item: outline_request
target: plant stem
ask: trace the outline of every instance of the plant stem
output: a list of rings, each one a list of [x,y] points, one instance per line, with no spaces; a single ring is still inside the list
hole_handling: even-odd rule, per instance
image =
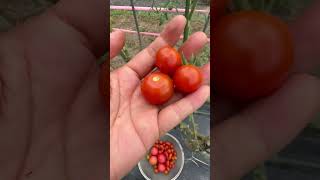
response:
[[[152,0],[151,10],[152,9],[153,9],[155,4],[155,0]]]
[[[137,18],[136,13],[134,6],[133,0],[130,0],[131,5],[133,13],[134,18],[137,31],[138,35],[139,42],[140,48],[141,51],[142,49],[142,42],[140,32]]]
[[[196,125],[194,119],[194,117],[193,112],[190,116],[189,114],[189,119],[192,124],[193,128],[194,136],[194,138],[197,142],[197,132]]]
[[[190,8],[191,0],[186,0],[185,14],[184,15],[187,21],[186,24],[184,31],[184,33],[183,42],[184,42],[188,39],[190,27],[189,26],[189,21],[188,16],[189,18],[189,12]]]
[[[203,32],[205,32],[208,26],[210,19],[210,10],[208,14],[206,17],[205,24],[203,30]]]
[[[210,113],[199,111],[195,111],[195,114],[206,115],[210,115]]]
[[[188,20],[191,21],[192,17],[193,14],[197,5],[198,1],[199,0],[193,0],[192,3],[191,7],[191,11],[188,16]]]
[[[126,49],[122,49],[120,53],[120,55],[126,63],[127,62],[129,61],[129,57],[128,57]]]
[[[185,16],[187,18],[189,14],[190,4],[191,0],[186,0],[186,4],[184,17]]]
[[[187,27],[188,25],[187,31],[187,35],[188,36],[184,37],[184,42],[187,40],[190,34],[190,23],[194,12],[198,2],[198,0],[192,0],[192,3],[190,0],[191,4],[191,12],[189,8],[188,12],[189,11],[187,18],[186,16],[187,20]]]

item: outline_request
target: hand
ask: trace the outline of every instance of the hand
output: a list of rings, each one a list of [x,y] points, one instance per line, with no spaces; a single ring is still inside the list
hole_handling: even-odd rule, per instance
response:
[[[214,179],[220,180],[228,180],[239,179],[259,164],[266,160],[286,146],[309,122],[312,118],[320,109],[320,80],[308,73],[313,69],[320,66],[320,54],[317,48],[320,44],[320,25],[317,20],[320,16],[320,4],[318,1],[305,15],[300,17],[291,27],[294,38],[295,46],[295,59],[294,72],[283,86],[279,90],[269,97],[260,100],[244,108],[237,105],[221,97],[215,97],[216,102],[215,121],[221,121],[212,130],[214,138],[213,150],[214,158],[213,173]]]
[[[186,21],[184,16],[175,16],[167,25],[159,37],[146,48],[139,53],[128,63],[110,74],[110,90],[111,94],[110,103],[110,151],[111,179],[119,179],[131,170],[144,156],[158,138],[165,133],[177,125],[190,114],[203,105],[209,96],[210,91],[208,87],[210,66],[207,64],[202,68],[203,74],[206,79],[204,85],[195,92],[183,98],[180,94],[175,94],[170,103],[160,107],[148,104],[141,94],[140,87],[140,80],[144,77],[151,71],[154,65],[156,51],[160,48],[166,45],[175,45],[183,31]],[[190,38],[180,47],[179,51],[183,53],[188,58],[197,53],[207,42],[207,36],[201,32],[197,32],[190,36]],[[121,50],[124,43],[124,34],[118,31],[111,34],[110,49],[111,59]]]
[[[0,178],[6,180],[20,179],[37,180],[52,179],[57,180],[70,179],[75,180],[106,179],[107,153],[107,132],[105,124],[107,115],[104,107],[104,103],[98,91],[99,68],[96,64],[97,58],[101,56],[106,48],[106,10],[105,1],[95,0],[61,0],[57,5],[42,15],[31,19],[7,33],[0,35],[0,85],[1,89],[0,124]]]

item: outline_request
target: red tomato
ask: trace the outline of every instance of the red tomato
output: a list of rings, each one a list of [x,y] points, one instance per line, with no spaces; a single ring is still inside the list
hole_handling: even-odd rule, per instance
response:
[[[158,149],[155,147],[153,147],[150,152],[151,152],[152,155],[157,155],[158,153]]]
[[[152,166],[157,164],[158,162],[158,160],[156,156],[152,156],[149,158],[149,162]]]
[[[157,68],[158,67],[161,72],[169,75],[172,76],[177,69],[182,65],[182,60],[180,55],[179,52],[175,49],[169,46],[165,46],[157,51],[156,56],[156,60],[155,64]]]
[[[163,154],[158,154],[157,159],[159,163],[165,163],[166,161],[166,156]]]
[[[270,15],[261,12],[251,11],[244,11],[231,14],[221,18],[213,34],[213,49],[214,53],[213,72],[213,80],[217,92],[239,100],[249,101],[259,97],[266,96],[279,87],[284,82],[293,63],[293,49],[292,40],[287,25],[279,19]]]
[[[175,86],[177,90],[183,93],[191,93],[195,91],[201,86],[202,82],[203,79],[202,74],[199,68],[193,65],[184,65],[177,69],[177,70],[174,75],[173,79]]]
[[[141,90],[142,94],[147,101],[151,104],[158,105],[162,104],[168,101],[172,96],[174,91],[172,79],[167,75],[159,72],[155,72],[145,77],[145,78],[142,82],[141,86]]]
[[[161,172],[165,172],[166,166],[163,164],[159,164],[158,167],[158,171]]]

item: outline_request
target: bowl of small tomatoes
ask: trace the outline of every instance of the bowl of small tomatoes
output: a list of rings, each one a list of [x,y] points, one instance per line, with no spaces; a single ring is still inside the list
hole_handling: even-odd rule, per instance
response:
[[[184,166],[184,154],[183,149],[179,141],[171,134],[167,133],[154,143],[154,145],[149,149],[147,153],[142,160],[138,163],[138,167],[141,173],[146,180],[174,180],[178,178],[182,171]]]

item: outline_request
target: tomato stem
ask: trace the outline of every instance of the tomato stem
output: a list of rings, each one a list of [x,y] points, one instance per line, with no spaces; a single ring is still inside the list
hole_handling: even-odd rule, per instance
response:
[[[183,65],[187,65],[188,63],[188,62],[183,52],[182,54],[182,61]]]
[[[190,63],[191,64],[197,66],[198,66],[197,55],[196,57],[193,53],[189,61]]]

